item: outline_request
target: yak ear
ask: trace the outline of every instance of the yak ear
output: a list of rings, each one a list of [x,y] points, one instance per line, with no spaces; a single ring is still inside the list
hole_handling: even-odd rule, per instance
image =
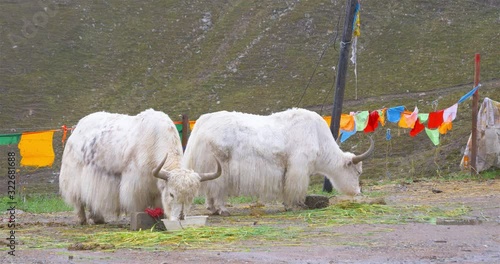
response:
[[[168,156],[168,152],[165,157],[160,163],[157,167],[152,170],[152,173],[154,177],[162,179],[166,181],[168,181],[170,176],[170,173],[162,168]]]
[[[219,177],[221,175],[222,171],[221,165],[217,158],[215,158],[217,165],[217,171],[213,173],[199,173],[200,177],[200,182],[202,182],[215,179]]]

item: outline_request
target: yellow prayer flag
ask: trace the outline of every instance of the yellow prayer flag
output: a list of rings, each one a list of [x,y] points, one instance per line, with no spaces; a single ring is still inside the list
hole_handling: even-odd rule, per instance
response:
[[[26,132],[21,135],[21,139],[18,145],[20,152],[21,157],[22,157],[20,162],[21,166],[32,166],[37,167],[52,166],[55,156],[52,143],[53,143],[53,135],[55,130],[50,130],[48,131],[30,132]]]

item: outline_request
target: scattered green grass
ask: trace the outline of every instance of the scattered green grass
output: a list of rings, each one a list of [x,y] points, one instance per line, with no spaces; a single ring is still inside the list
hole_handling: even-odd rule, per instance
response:
[[[500,169],[493,169],[489,170],[482,172],[480,178],[485,179],[496,179],[500,178]]]
[[[252,203],[257,201],[256,199],[251,197],[245,196],[240,196],[236,197],[231,197],[228,199],[229,203],[234,204]]]
[[[32,195],[21,196],[15,196],[14,199],[10,199],[7,195],[0,198],[0,208],[10,208],[11,205],[15,205],[15,208],[28,212],[35,213],[47,213],[58,212],[71,211],[72,209],[62,200],[60,196],[53,194],[36,194]]]
[[[205,198],[203,197],[195,197],[193,201],[194,204],[203,205],[205,202]]]
[[[251,203],[256,201],[256,199],[251,197],[245,196],[240,196],[236,197],[230,197],[228,198],[228,202],[231,204],[238,204],[247,203]],[[194,201],[193,202],[194,204],[198,204],[201,205],[205,203],[205,198],[203,197],[195,197]]]
[[[335,196],[339,194],[337,190],[333,189],[331,193],[323,191],[323,183],[316,183],[312,182],[309,187],[308,190],[308,194],[314,194],[328,196]]]

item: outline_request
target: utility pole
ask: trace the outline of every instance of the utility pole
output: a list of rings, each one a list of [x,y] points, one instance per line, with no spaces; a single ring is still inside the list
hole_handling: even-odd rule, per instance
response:
[[[334,96],[334,99],[330,129],[334,138],[337,139],[339,135],[340,124],[340,120],[344,95],[345,84],[348,62],[348,56],[350,51],[353,32],[353,28],[355,8],[358,0],[346,0],[346,13],[342,38],[341,42],[340,53],[337,70],[336,83],[336,88]],[[330,192],[332,191],[332,185],[326,177],[324,180],[323,191]]]
[[[479,96],[478,91],[480,90],[476,90],[476,91],[473,95],[472,113],[472,117],[471,150],[471,155],[470,160],[471,174],[472,176],[477,175],[476,159],[477,157],[477,129],[478,107]],[[480,67],[480,54],[476,52],[475,57],[475,68],[474,83],[474,87],[477,87],[479,85]]]
[[[189,119],[187,115],[186,114],[182,114],[182,146],[184,151],[185,149],[187,144],[189,131]]]

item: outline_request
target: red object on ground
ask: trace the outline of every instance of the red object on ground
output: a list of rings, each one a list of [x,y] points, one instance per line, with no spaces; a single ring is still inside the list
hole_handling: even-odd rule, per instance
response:
[[[146,208],[145,211],[147,214],[154,218],[159,218],[163,217],[164,213],[162,208],[156,208],[154,209],[150,208]]]

